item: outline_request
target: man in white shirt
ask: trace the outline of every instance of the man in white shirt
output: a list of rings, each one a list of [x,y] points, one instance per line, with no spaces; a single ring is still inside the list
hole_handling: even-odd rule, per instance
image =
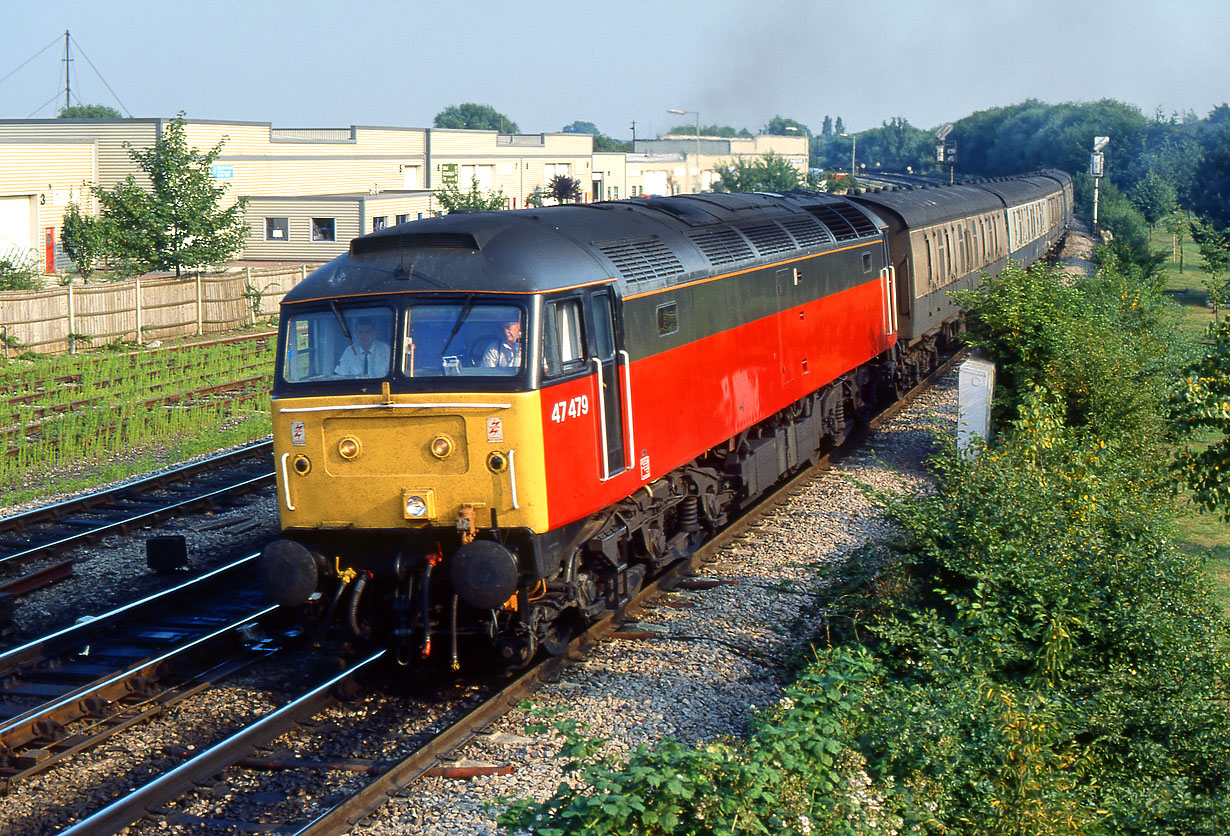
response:
[[[502,339],[493,341],[483,354],[479,365],[484,367],[499,368],[519,368],[521,364],[521,347],[519,342],[521,334],[521,324],[518,319],[504,323]]]
[[[371,320],[365,319],[359,321],[355,328],[356,341],[351,343],[342,353],[335,369],[335,375],[350,378],[367,378],[384,377],[388,374],[391,354],[389,344],[375,339],[375,327]]]

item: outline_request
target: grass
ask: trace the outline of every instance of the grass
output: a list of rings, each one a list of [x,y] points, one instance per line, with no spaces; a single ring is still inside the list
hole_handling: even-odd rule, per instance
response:
[[[1179,327],[1193,336],[1199,336],[1213,319],[1212,309],[1206,304],[1207,294],[1204,282],[1208,276],[1202,271],[1199,248],[1187,235],[1177,248],[1169,233],[1159,227],[1151,235],[1153,247],[1170,255],[1163,267],[1167,291],[1181,307],[1183,315]],[[1226,613],[1230,616],[1230,524],[1213,515],[1202,513],[1189,505],[1190,510],[1179,517],[1177,524],[1180,548],[1185,552],[1204,561],[1207,574]],[[1197,441],[1205,443],[1212,440],[1211,436]]]
[[[0,363],[0,426],[6,443],[0,447],[0,508],[60,494],[89,489],[269,435],[268,378],[272,371],[273,352],[269,340],[219,345],[187,344],[172,350],[106,349],[81,355],[46,356]],[[225,392],[212,391],[211,386],[252,378],[266,378]]]

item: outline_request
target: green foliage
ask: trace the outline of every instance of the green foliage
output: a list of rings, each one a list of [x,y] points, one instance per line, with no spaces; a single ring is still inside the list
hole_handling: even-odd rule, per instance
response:
[[[602,133],[593,122],[575,121],[563,127],[562,132],[567,133],[584,133],[594,136],[593,147],[594,152],[629,152],[633,150],[631,141],[624,141],[615,139]]]
[[[863,722],[861,706],[874,669],[870,658],[857,652],[833,651],[824,654],[787,689],[779,704],[754,718],[748,739],[719,741],[690,748],[670,739],[652,749],[642,744],[623,760],[603,751],[604,741],[586,738],[569,722],[555,724],[564,743],[559,754],[572,781],[563,783],[546,801],[517,800],[498,819],[505,827],[543,836],[571,834],[849,834],[869,831],[869,812],[854,800],[849,776],[857,772],[862,764],[844,742]]]
[[[1193,167],[1190,205],[1193,210],[1209,219],[1218,227],[1230,227],[1230,108],[1223,103],[1213,111],[1201,128],[1199,140],[1202,152],[1199,162]]]
[[[33,290],[40,289],[43,285],[35,260],[29,254],[23,255],[17,251],[12,251],[5,255],[0,255],[0,290]]]
[[[100,224],[104,255],[118,264],[121,273],[173,269],[178,277],[183,270],[219,263],[234,257],[242,248],[248,228],[244,220],[245,197],[225,209],[219,208],[227,187],[215,185],[209,169],[221,152],[224,141],[204,153],[187,145],[183,112],[167,123],[153,146],[138,150],[125,143],[129,154],[150,184],[144,189],[132,174],[113,188],[92,187],[100,205]]]
[[[115,109],[108,106],[93,104],[86,105],[81,104],[62,107],[55,118],[62,119],[89,118],[109,118],[114,119],[123,118],[122,114]]]
[[[1151,229],[1166,216],[1174,212],[1177,205],[1177,199],[1174,187],[1154,171],[1149,171],[1130,191],[1130,200],[1140,212]]]
[[[934,143],[930,133],[914,127],[903,117],[895,117],[880,126],[857,134],[857,165],[866,164],[868,170],[878,169],[904,171],[908,166],[919,172],[930,166]],[[813,137],[811,145],[813,166],[847,169],[851,156],[853,138],[836,133]]]
[[[472,129],[494,130],[507,134],[517,134],[520,129],[516,123],[489,105],[468,102],[457,105],[449,105],[434,117],[433,125],[437,128]]]
[[[720,170],[721,178],[712,185],[715,192],[748,192],[753,191],[788,192],[801,186],[801,176],[798,170],[780,155],[770,152],[761,157],[751,159],[737,158]]]
[[[733,126],[712,124],[714,125],[701,125],[699,129],[701,137],[718,137],[722,138],[751,137],[751,133],[745,128],[736,130]],[[696,137],[698,127],[694,124],[680,125],[671,128],[667,133],[668,135]]]
[[[1172,401],[1176,422],[1187,434],[1199,430],[1214,432],[1214,439],[1201,449],[1190,444],[1176,455],[1176,465],[1192,493],[1194,503],[1230,522],[1230,320],[1222,319],[1210,323],[1206,335],[1206,349],[1203,355],[1191,365],[1176,386]]]
[[[1192,237],[1199,247],[1203,264],[1202,269],[1208,276],[1205,285],[1208,292],[1208,297],[1215,310],[1230,306],[1230,230],[1217,228],[1210,222],[1193,219],[1189,226]]]
[[[572,203],[580,200],[582,194],[580,181],[567,175],[560,174],[552,177],[546,188],[546,193],[554,199],[557,204]]]
[[[1163,293],[1163,282],[1119,261],[1110,251],[1101,250],[1102,268],[1096,276],[1074,280],[1058,269],[1039,263],[1027,270],[1012,264],[997,277],[986,279],[978,289],[953,295],[969,313],[969,342],[997,360],[996,412],[1011,419],[1024,396],[1037,384],[1044,381],[1063,407],[1065,423],[1109,439],[1116,439],[1143,460],[1156,460],[1159,453],[1154,442],[1167,434],[1164,405],[1170,372],[1179,350],[1171,329],[1162,327],[1174,313]]]
[[[481,190],[478,180],[474,178],[468,191],[463,193],[454,185],[447,185],[442,189],[435,192],[435,198],[441,205],[444,211],[433,211],[436,216],[457,212],[482,211],[493,211],[505,208],[507,201],[501,190],[494,192]]]
[[[811,132],[806,125],[796,120],[777,115],[761,129],[762,134],[779,135],[791,135],[810,136]],[[792,128],[797,130],[788,130]]]
[[[1230,760],[1221,741],[1230,730],[1225,688],[1230,669],[1219,638],[1225,628],[1210,597],[1198,562],[1179,554],[1171,543],[1166,491],[1140,487],[1147,480],[1118,444],[1066,425],[1062,398],[1042,387],[1033,387],[1001,441],[972,461],[949,450],[937,459],[938,483],[935,493],[914,499],[886,498],[885,511],[902,533],[892,546],[900,560],[893,570],[906,592],[883,600],[866,625],[886,668],[885,687],[866,708],[871,723],[864,752],[878,781],[892,776],[913,802],[959,833],[1219,833],[1230,824]]]
[[[73,259],[79,273],[84,276],[89,276],[97,263],[101,261],[106,250],[107,242],[103,224],[98,219],[82,215],[77,203],[70,203],[64,216],[61,236],[64,250]]]

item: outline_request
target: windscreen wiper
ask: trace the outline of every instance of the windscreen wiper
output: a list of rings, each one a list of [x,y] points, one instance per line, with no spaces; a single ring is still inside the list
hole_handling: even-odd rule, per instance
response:
[[[349,344],[353,347],[354,341],[348,327],[340,310],[336,300],[331,300],[330,305],[333,313],[339,325],[344,336],[347,340]]]
[[[441,356],[445,356],[448,348],[451,344],[474,305],[474,294],[467,295],[466,302],[461,311],[443,347],[440,352]]]

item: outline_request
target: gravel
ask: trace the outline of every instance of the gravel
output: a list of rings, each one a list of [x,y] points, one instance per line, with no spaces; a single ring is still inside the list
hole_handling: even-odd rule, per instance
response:
[[[729,547],[703,569],[706,576],[735,583],[669,594],[623,631],[653,634],[653,639],[610,639],[536,695],[535,704],[579,723],[619,752],[672,737],[690,744],[743,733],[752,711],[780,698],[779,663],[795,645],[790,634],[809,635],[820,625],[810,603],[824,579],[839,574],[854,549],[888,530],[859,485],[887,491],[919,491],[928,484],[923,464],[935,433],[956,433],[956,372],[950,375]],[[95,779],[117,796],[149,775],[183,762],[185,747],[235,731],[282,700],[299,674],[261,672],[235,678],[98,748],[15,787],[0,806],[0,832],[23,836],[54,832],[98,805]],[[525,732],[533,717],[517,709],[457,753],[464,764],[514,765],[514,773],[461,780],[428,777],[355,826],[355,834],[494,834],[497,798],[549,796],[564,778],[557,761],[558,739]],[[274,749],[307,758],[388,757],[405,750],[415,737],[441,722],[446,708],[403,697],[370,696],[322,715],[312,743],[281,740]],[[96,612],[131,598],[133,591],[153,582],[145,569],[143,537],[99,547],[79,568],[80,576],[40,593],[18,609],[21,629],[32,633],[88,609]],[[321,775],[297,772],[232,776],[184,804],[183,810],[200,815],[245,816],[240,792],[256,781],[265,797],[274,797],[285,820],[300,820],[367,779],[338,769]],[[276,500],[267,496],[185,526],[194,567],[200,568],[232,538],[227,531],[256,522],[252,536],[277,533]],[[133,833],[176,832],[156,823],[132,828]]]
[[[652,607],[624,630],[654,633],[654,640],[609,640],[535,696],[535,705],[587,727],[593,735],[609,739],[614,752],[670,737],[691,744],[744,733],[751,711],[777,701],[782,687],[772,660],[784,657],[792,646],[791,629],[809,636],[819,616],[798,624],[815,587],[846,564],[852,551],[888,529],[859,486],[909,493],[925,489],[928,479],[923,466],[935,434],[956,435],[956,374],[955,370],[824,475],[805,487],[746,536],[726,548],[704,572],[709,577],[738,582],[703,591],[671,593],[662,600],[689,603],[691,608]],[[494,821],[499,797],[548,797],[565,777],[556,758],[559,742],[548,736],[527,735],[525,728],[535,719],[517,709],[457,754],[468,762],[515,766],[515,773],[464,779],[425,778],[357,826],[354,832],[382,836],[411,832],[431,836],[499,833]]]

